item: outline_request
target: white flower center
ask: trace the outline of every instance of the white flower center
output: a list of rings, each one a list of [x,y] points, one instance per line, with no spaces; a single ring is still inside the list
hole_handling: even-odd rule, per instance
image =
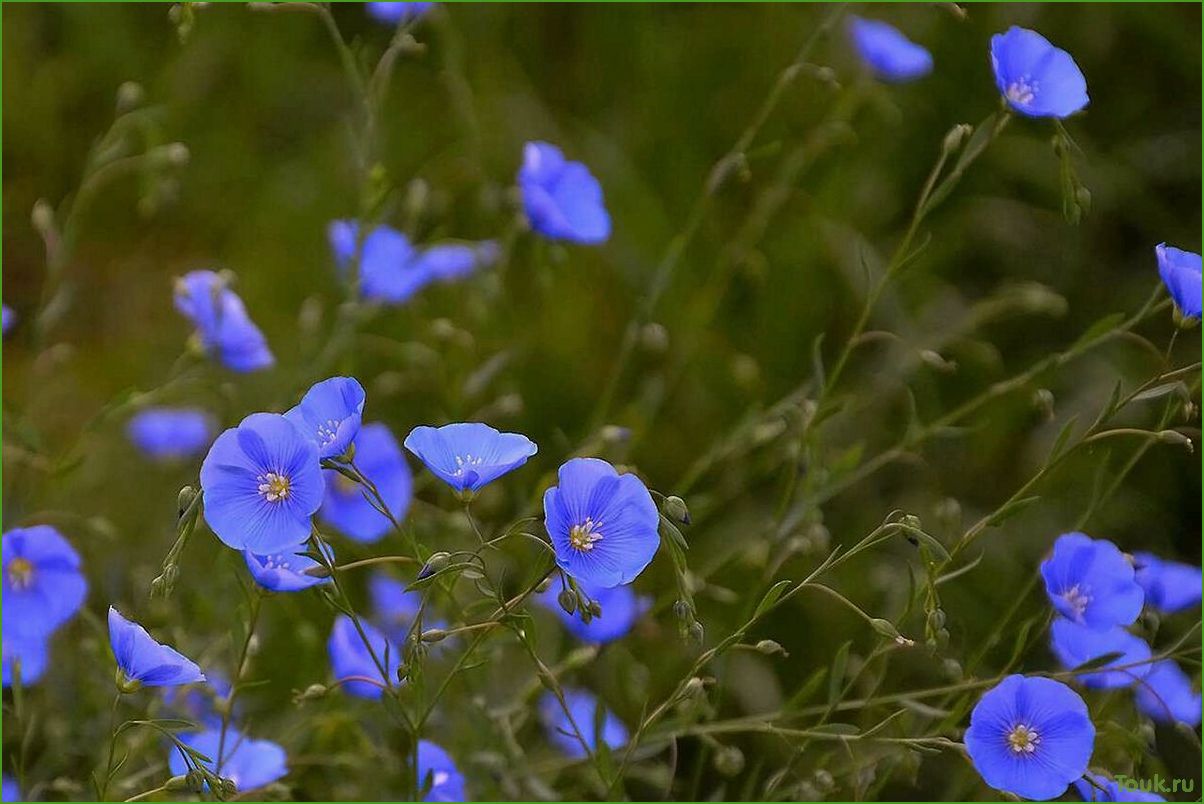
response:
[[[456,455],[455,458],[456,468],[452,475],[456,477],[463,477],[466,468],[479,467],[483,462],[483,458],[479,456],[474,456],[467,452],[464,456]]]
[[[1033,101],[1039,88],[1038,83],[1026,75],[1008,85],[1006,95],[1009,101],[1018,105],[1026,106]]]
[[[28,588],[33,583],[34,569],[34,565],[27,558],[19,557],[10,561],[7,571],[8,579],[13,588],[18,591]]]
[[[320,442],[323,446],[330,444],[336,439],[338,434],[339,422],[331,418],[324,423],[319,425],[317,429],[317,435]]]
[[[1092,598],[1088,593],[1091,590],[1082,588],[1077,584],[1062,594],[1062,597],[1075,613],[1078,618],[1081,618]]]
[[[1007,741],[1012,751],[1017,754],[1031,754],[1036,751],[1036,747],[1040,742],[1040,736],[1035,730],[1025,724],[1017,724],[1007,735]]]
[[[601,525],[593,522],[592,518],[587,518],[583,524],[575,525],[570,529],[569,537],[570,545],[575,549],[582,552],[587,552],[593,549],[595,543],[602,540],[604,536],[596,529]]]
[[[286,476],[273,471],[258,476],[258,492],[265,497],[267,501],[275,503],[288,498],[290,494],[291,480]]]
[[[432,789],[437,788],[445,784],[450,779],[450,775],[447,771],[437,770],[432,773]]]

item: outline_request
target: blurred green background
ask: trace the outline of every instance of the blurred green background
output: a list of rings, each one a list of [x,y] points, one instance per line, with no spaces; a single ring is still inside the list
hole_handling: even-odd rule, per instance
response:
[[[697,521],[687,532],[699,585],[699,612],[711,642],[732,630],[782,544],[798,541],[775,575],[799,579],[831,545],[854,542],[896,508],[917,514],[936,534],[955,535],[1029,479],[1070,416],[1090,423],[1118,379],[1129,389],[1157,372],[1160,359],[1135,339],[1120,339],[982,409],[957,436],[939,439],[825,502],[801,500],[781,533],[768,533],[792,457],[773,427],[792,428],[798,405],[761,421],[760,435],[681,488],[698,459],[810,377],[816,336],[830,361],[854,323],[868,284],[905,229],[912,205],[951,125],[979,122],[999,107],[987,54],[989,36],[1014,24],[1035,28],[1072,53],[1087,77],[1091,106],[1066,124],[1082,151],[1072,157],[1093,204],[1079,226],[1065,222],[1049,123],[1016,119],[924,226],[930,244],[879,302],[870,329],[896,333],[859,351],[842,383],[846,406],[825,428],[823,451],[799,471],[835,473],[892,445],[905,427],[909,390],[924,422],[1068,344],[1104,314],[1136,311],[1156,286],[1155,243],[1200,249],[1201,22],[1198,4],[1086,4],[856,5],[849,12],[889,20],[934,53],[934,74],[904,87],[868,82],[841,33],[820,42],[748,151],[740,175],[714,197],[638,344],[606,423],[632,429],[629,439],[603,445],[588,426],[627,325],[669,243],[684,227],[711,168],[747,126],[783,69],[833,6],[804,4],[443,4],[413,32],[426,51],[399,61],[384,108],[381,161],[392,190],[383,218],[419,240],[505,238],[517,214],[512,186],[526,140],[546,139],[587,164],[602,183],[615,232],[602,248],[552,246],[520,232],[505,269],[425,292],[407,306],[378,314],[332,370],[355,374],[368,390],[367,420],[385,420],[401,438],[413,425],[476,418],[529,435],[541,448],[531,465],[482,499],[481,515],[499,525],[544,489],[550,472],[581,445],[638,469],[655,490],[684,493]],[[114,600],[219,667],[232,661],[228,635],[238,621],[240,561],[204,533],[190,548],[178,594],[167,604],[146,602],[145,591],[172,539],[176,489],[195,478],[197,463],[165,469],[147,464],[124,441],[120,416],[83,435],[83,462],[61,476],[45,469],[114,396],[160,385],[190,334],[171,306],[172,278],[194,268],[226,268],[280,361],[276,370],[243,378],[215,372],[173,391],[169,402],[209,406],[227,427],[255,409],[283,410],[300,396],[342,296],[324,236],[329,220],[356,214],[360,190],[351,153],[353,100],[328,35],[314,16],[219,3],[196,9],[191,32],[181,39],[165,4],[3,4],[3,299],[23,320],[4,344],[4,527],[55,517],[85,555],[96,616]],[[273,683],[247,694],[253,729],[294,751],[294,794],[314,799],[389,796],[387,771],[365,778],[354,729],[380,713],[352,700],[293,710],[288,691],[324,678],[328,611],[314,600],[287,599],[269,615],[255,675]],[[1042,501],[979,540],[983,564],[943,590],[952,640],[946,650],[900,656],[877,682],[886,691],[939,684],[943,658],[963,656],[992,636],[1001,613],[1023,592],[1022,612],[1041,612],[1042,596],[1028,584],[1045,549],[1082,514],[1099,467],[1113,473],[1138,447],[1132,442],[1085,450],[1041,487]],[[111,123],[118,87],[132,80],[144,90],[147,143],[184,142],[188,166],[113,183],[80,220],[78,246],[63,275],[70,307],[42,341],[31,333],[45,277],[43,245],[29,219],[37,198],[57,205],[75,189],[90,146]],[[876,644],[865,625],[820,597],[805,597],[756,631],[785,645],[790,659],[737,653],[712,668],[724,691],[713,700],[722,717],[773,709],[851,638],[854,660]],[[1194,563],[1200,562],[1200,457],[1175,446],[1150,449],[1085,528],[1093,535]],[[72,625],[84,662],[60,639],[44,694],[49,703],[40,761],[43,777],[85,780],[109,695],[103,634],[86,621]],[[664,610],[577,675],[633,725],[646,700],[660,701],[692,658]],[[509,778],[531,770],[490,766],[491,736],[472,696],[498,700],[533,677],[512,645],[495,645],[481,676],[452,697],[434,736],[475,772],[478,797],[535,794]],[[790,768],[804,782],[818,766],[832,769],[839,796],[976,797],[991,793],[953,756],[928,761],[915,781],[902,771],[864,780],[876,763],[816,750]],[[730,781],[711,768],[705,743],[683,742],[676,796],[746,796],[792,756],[778,741],[747,739],[747,768]],[[904,608],[915,550],[900,542],[842,572],[835,585],[870,612],[893,617]],[[466,538],[449,496],[426,483],[410,519],[432,549]],[[334,17],[358,54],[374,62],[391,35],[357,4],[337,3]],[[1199,749],[1170,731],[1157,737],[1166,770],[1199,778]],[[637,586],[671,604],[673,574],[662,556]],[[560,795],[591,797],[586,773],[543,776]],[[1169,312],[1137,330],[1164,351],[1173,327]],[[570,648],[552,620],[539,620],[548,661]],[[1174,363],[1199,359],[1199,330],[1179,336]],[[1152,426],[1160,408],[1155,402],[1127,413],[1130,425]],[[538,762],[550,754],[530,725],[519,736]],[[382,718],[366,743],[389,762]],[[630,786],[633,796],[660,796],[655,780]],[[1040,645],[1022,667],[1053,667]],[[1052,417],[1033,401],[1038,388],[1052,392]],[[1003,313],[973,327],[974,316],[998,302]],[[512,551],[516,585],[529,554]],[[1198,435],[1195,413],[1179,429]]]

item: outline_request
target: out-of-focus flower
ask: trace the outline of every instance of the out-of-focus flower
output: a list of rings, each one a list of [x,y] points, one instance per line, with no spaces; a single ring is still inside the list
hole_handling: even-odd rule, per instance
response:
[[[1146,595],[1135,579],[1133,567],[1123,553],[1110,541],[1093,539],[1082,533],[1075,532],[1062,535],[1055,542],[1052,554],[1040,567],[1049,599],[1059,614],[1077,623],[1098,630],[1105,630],[1114,626],[1132,624],[1140,613]]]
[[[19,789],[15,780],[4,774],[0,783],[0,798],[4,802],[21,802],[21,798]]]
[[[247,417],[235,428],[228,429],[217,438],[202,464],[200,478],[204,496],[204,516],[211,529],[228,546],[262,555],[285,551],[304,542],[311,533],[311,517],[321,504],[324,486],[316,443],[308,439],[281,414],[257,413]]]
[[[49,655],[49,644],[47,636],[17,636],[9,634],[8,622],[12,617],[6,617],[2,644],[3,688],[11,686],[16,676],[15,668],[19,667],[22,686],[32,685],[40,680],[47,667]]]
[[[420,426],[413,429],[403,443],[407,449],[421,460],[430,471],[462,495],[472,495],[497,478],[523,465],[537,450],[537,446],[524,435],[499,431],[483,423],[452,423],[438,428]]]
[[[432,2],[368,2],[366,5],[368,14],[379,22],[390,24],[398,24],[419,18],[428,12],[436,3]]]
[[[987,784],[996,789],[1032,800],[1049,800],[1060,795],[1085,772],[1092,754],[1096,732],[1083,699],[1069,687],[1055,680],[1011,675],[983,695],[972,711],[970,725],[964,736],[966,749],[974,766]]]
[[[164,704],[190,719],[208,726],[221,723],[221,717],[216,703],[228,697],[232,687],[227,677],[219,671],[207,668],[203,671],[206,677],[205,682],[184,687],[166,687],[161,690]],[[236,702],[234,715],[240,709]]]
[[[611,464],[595,458],[574,458],[561,465],[558,474],[558,485],[547,490],[544,497],[545,525],[555,552],[557,565],[575,579],[591,587],[614,587],[632,582],[651,561],[659,546],[659,514],[649,492],[641,480],[633,474],[619,474]]]
[[[540,700],[540,711],[549,739],[557,748],[570,757],[579,758],[586,756],[586,751],[582,744],[583,739],[591,752],[597,748],[599,736],[603,744],[612,750],[623,747],[628,742],[629,734],[623,723],[609,710],[604,712],[600,731],[596,728],[598,700],[591,692],[582,689],[564,688],[563,693],[568,711],[568,715],[554,694],[547,691]]]
[[[2,539],[3,582],[2,589],[3,627],[5,636],[47,636],[73,616],[83,603],[89,586],[82,573],[79,555],[65,538],[52,526],[36,525],[25,528],[17,528],[4,533]]]
[[[389,427],[382,423],[371,423],[362,427],[354,442],[356,468],[375,485],[387,509],[398,522],[404,521],[412,495],[412,473]],[[392,522],[365,497],[365,490],[356,482],[334,470],[325,470],[325,495],[319,514],[323,520],[357,542],[368,543],[378,541],[392,529]]]
[[[547,238],[586,244],[598,244],[606,241],[610,235],[611,221],[605,206],[601,186],[583,163],[566,160],[560,148],[545,142],[528,142],[524,148],[523,161],[518,177],[525,213],[532,229]]]
[[[417,771],[419,787],[425,786],[429,781],[430,787],[422,800],[430,802],[462,802],[467,800],[465,779],[448,753],[438,745],[427,740],[420,740],[417,749]]]
[[[1202,262],[1200,254],[1186,251],[1162,243],[1155,248],[1160,276],[1182,314],[1187,317],[1200,319],[1202,308]]]
[[[181,741],[211,760],[202,764],[213,773],[234,783],[240,795],[265,786],[284,777],[288,773],[287,754],[282,747],[271,741],[253,739],[232,728],[228,729],[223,742],[221,727],[215,727],[201,732],[181,735]],[[172,748],[169,758],[169,767],[172,775],[186,775],[190,770],[180,750]]]
[[[1201,600],[1202,578],[1201,568],[1183,563],[1163,560],[1149,552],[1138,552],[1133,555],[1136,571],[1136,581],[1145,590],[1146,604],[1164,613],[1172,613],[1199,606]]]
[[[1032,117],[1049,117],[1064,118],[1084,108],[1089,101],[1084,76],[1070,54],[1054,46],[1044,37],[1035,31],[1013,26],[1006,33],[993,35],[991,42],[991,60],[997,86],[1009,106],[1021,114]]]
[[[282,414],[307,438],[317,445],[320,458],[330,458],[342,455],[355,438],[360,428],[366,396],[361,384],[352,377],[333,377],[313,385],[305,394],[299,404]]]
[[[559,588],[554,584],[536,598],[544,607],[554,612],[569,631],[580,640],[593,643],[605,643],[625,636],[644,613],[650,608],[651,602],[649,598],[637,595],[630,584],[608,588],[580,584],[584,592],[601,608],[602,614],[591,618],[588,623],[583,621],[579,612],[571,613],[565,611],[558,601]]]
[[[407,591],[405,583],[383,572],[378,571],[371,576],[369,582],[369,592],[375,621],[390,640],[399,645],[404,641],[422,605],[422,594],[417,591]],[[445,628],[446,622],[434,617],[429,606],[424,613],[424,628]]]
[[[1145,792],[1139,789],[1129,789],[1120,785],[1115,781],[1099,775],[1088,773],[1081,779],[1074,782],[1074,787],[1084,801],[1091,802],[1159,802],[1166,801],[1163,797],[1151,792]]]
[[[1117,657],[1096,671],[1079,674],[1078,681],[1088,688],[1112,688],[1128,686],[1146,677],[1150,670],[1151,650],[1145,641],[1118,626],[1107,630],[1095,630],[1058,617],[1051,626],[1051,644],[1053,652],[1065,669],[1072,669],[1115,653]]]
[[[193,323],[202,348],[232,371],[249,372],[272,367],[274,358],[262,333],[250,318],[242,301],[225,283],[216,272],[198,269],[187,274],[177,282],[174,295],[176,309]]]
[[[161,461],[180,460],[200,453],[210,444],[215,427],[213,418],[205,411],[193,408],[177,408],[159,407],[141,410],[131,418],[127,426],[127,434],[131,442],[150,458]]]
[[[319,562],[309,556],[292,551],[288,551],[267,555],[259,555],[245,549],[244,557],[249,571],[256,582],[265,589],[276,592],[289,592],[300,591],[321,584],[330,582],[330,578],[310,574],[306,571],[322,566]],[[333,549],[324,543],[328,558],[333,562],[334,556]]]
[[[1162,722],[1181,722],[1193,727],[1200,725],[1202,701],[1200,693],[1196,691],[1191,680],[1173,660],[1162,660],[1153,664],[1149,672],[1136,687],[1136,701],[1139,709],[1152,718]]]
[[[347,693],[355,696],[374,699],[380,697],[385,682],[377,665],[350,617],[341,614],[336,618],[328,643],[328,651],[333,673],[336,679],[344,682],[341,686]],[[400,651],[397,645],[391,643],[383,633],[367,622],[360,621],[377,660],[383,664],[391,682],[395,680],[400,663]]]
[[[6,336],[12,327],[16,322],[16,315],[14,311],[6,305],[0,305],[0,332]]]
[[[143,627],[126,619],[115,608],[109,607],[108,622],[111,646],[118,666],[127,681],[146,687],[172,686],[204,681],[205,677],[196,664],[172,648],[155,641]]]
[[[849,30],[854,45],[860,57],[879,79],[891,82],[905,82],[920,78],[931,72],[934,60],[928,50],[910,40],[895,27],[882,21],[866,19],[853,16],[850,21]]]

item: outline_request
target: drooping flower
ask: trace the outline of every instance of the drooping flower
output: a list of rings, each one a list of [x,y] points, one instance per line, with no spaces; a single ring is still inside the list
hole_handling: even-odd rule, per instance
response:
[[[36,525],[26,528],[17,528],[4,533],[2,540],[3,583],[2,590],[3,624],[5,636],[47,636],[74,615],[86,597],[88,586],[81,569],[80,557],[67,540],[52,526]]]
[[[21,802],[21,798],[19,789],[15,780],[4,774],[0,783],[0,799],[4,802]]]
[[[991,59],[997,86],[1009,106],[1021,114],[1031,117],[1049,117],[1064,118],[1084,108],[1089,101],[1084,76],[1072,57],[1065,51],[1054,46],[1044,37],[1034,31],[1013,26],[1006,33],[993,35],[991,42]]]
[[[311,517],[321,504],[324,486],[316,444],[302,435],[283,415],[257,412],[247,417],[235,428],[228,429],[217,438],[202,464],[200,478],[204,496],[204,516],[211,529],[228,546],[262,555],[285,551],[305,541],[311,533]]]
[[[255,740],[231,728],[227,730],[223,744],[222,729],[218,726],[196,733],[181,735],[182,742],[211,760],[202,764],[210,771],[222,777],[233,781],[240,795],[265,786],[282,778],[288,773],[287,754],[281,746],[268,740]],[[172,775],[187,775],[189,768],[181,752],[173,747],[169,757],[169,767]]]
[[[438,428],[420,426],[413,429],[405,439],[404,446],[422,461],[430,471],[462,495],[471,495],[499,477],[523,465],[537,450],[536,445],[525,436],[516,433],[500,432],[483,423],[452,423]]]
[[[553,546],[558,566],[578,581],[592,587],[614,587],[632,582],[651,561],[659,546],[659,515],[649,492],[641,480],[633,474],[620,474],[608,462],[592,458],[574,458],[562,465],[558,473],[558,485],[547,490],[544,497],[545,525]]]
[[[360,697],[375,699],[380,697],[385,683],[377,666],[376,660],[384,666],[391,682],[395,682],[400,664],[400,650],[380,631],[368,622],[360,622],[376,656],[375,662],[351,618],[340,614],[336,619],[328,643],[328,651],[334,677],[343,682],[341,686],[349,694]]]
[[[1162,243],[1155,248],[1160,276],[1171,295],[1176,305],[1185,317],[1200,318],[1204,304],[1202,297],[1202,262],[1200,254],[1186,251]]]
[[[601,186],[583,163],[567,160],[559,148],[547,142],[528,142],[524,148],[523,161],[518,176],[525,214],[533,230],[548,238],[586,244],[598,244],[606,241],[610,235],[611,221],[605,206]]]
[[[108,614],[110,642],[118,666],[127,682],[146,687],[173,686],[205,681],[205,677],[196,664],[172,648],[155,641],[143,627],[126,619],[114,608],[110,606]]]
[[[639,619],[650,608],[651,600],[638,595],[630,585],[611,587],[593,587],[586,584],[580,584],[585,593],[600,606],[603,614],[599,617],[592,617],[589,623],[585,623],[578,612],[570,614],[561,607],[558,600],[559,588],[554,584],[538,597],[538,602],[555,613],[568,630],[580,640],[593,643],[605,643],[625,636]]]
[[[1059,614],[1075,622],[1097,630],[1105,630],[1114,626],[1132,624],[1140,613],[1146,595],[1135,579],[1133,566],[1119,549],[1110,541],[1092,539],[1081,532],[1062,534],[1055,542],[1051,556],[1042,563],[1040,568],[1048,597]]]
[[[354,442],[356,468],[375,485],[387,509],[399,523],[403,521],[409,508],[412,492],[412,476],[410,468],[389,428],[384,423],[372,423],[362,427]],[[393,527],[389,519],[365,497],[365,490],[356,482],[334,470],[325,470],[325,496],[319,513],[322,519],[353,540],[363,543],[375,542],[385,536]]]
[[[375,621],[390,640],[397,644],[403,644],[416,616],[421,609],[422,595],[419,591],[407,591],[405,583],[383,572],[376,572],[369,578],[369,592]],[[433,615],[429,605],[423,613],[423,629],[436,628],[444,628],[446,623]]]
[[[545,693],[540,702],[540,712],[550,741],[561,751],[570,757],[579,758],[587,755],[582,739],[591,752],[597,749],[599,738],[611,751],[625,746],[629,738],[628,729],[609,709],[604,712],[599,733],[597,716],[598,700],[594,694],[583,689],[563,688],[568,714],[552,692]]]
[[[342,455],[355,438],[360,427],[366,395],[358,380],[348,377],[333,377],[313,385],[306,393],[298,404],[283,414],[285,418],[295,425],[303,435],[317,445],[320,458],[330,458]]]
[[[366,4],[369,15],[378,21],[389,24],[397,24],[419,18],[429,11],[436,4],[432,2],[369,2]]]
[[[1095,774],[1088,773],[1081,779],[1074,782],[1075,787],[1083,801],[1092,802],[1161,802],[1166,800],[1162,797],[1154,793],[1121,786],[1114,780]]]
[[[1145,677],[1150,669],[1151,650],[1145,641],[1118,626],[1107,630],[1095,630],[1059,617],[1051,625],[1051,647],[1062,666],[1069,670],[1113,654],[1118,656],[1096,671],[1080,674],[1078,679],[1084,686],[1094,688],[1112,688],[1128,686]]]
[[[14,311],[6,305],[0,305],[0,334],[6,335],[16,322],[16,315]]]
[[[198,270],[187,274],[177,282],[174,295],[176,309],[191,320],[202,348],[228,368],[237,372],[249,372],[272,367],[274,358],[262,333],[250,318],[240,297],[227,287],[225,281],[214,271]]]
[[[264,588],[276,592],[289,592],[300,591],[321,584],[330,582],[330,578],[312,574],[307,571],[323,566],[312,557],[296,552],[296,549],[268,555],[259,555],[245,549],[244,556],[247,567],[255,581]],[[324,543],[329,558],[333,561],[333,549]]]
[[[1134,554],[1136,582],[1145,590],[1146,604],[1164,613],[1173,613],[1201,605],[1202,572],[1200,567],[1178,562],[1163,560],[1149,552],[1139,552]]]
[[[422,800],[429,802],[462,802],[467,800],[465,779],[448,753],[438,745],[427,740],[420,740],[417,749],[417,774],[420,788],[424,788],[429,782],[429,786]]]
[[[6,617],[2,643],[3,688],[9,688],[16,677],[18,667],[22,686],[28,686],[38,682],[46,670],[49,656],[49,644],[47,636],[18,636],[9,634],[8,622],[12,618]]]
[[[193,408],[177,408],[159,407],[141,410],[131,418],[127,426],[127,434],[131,442],[150,458],[161,461],[180,460],[200,453],[210,444],[215,427],[213,418],[205,411]]]
[[[1173,660],[1162,660],[1153,664],[1149,672],[1136,686],[1136,702],[1140,710],[1152,718],[1162,722],[1181,722],[1193,727],[1200,725],[1202,701],[1200,693],[1196,691],[1191,680]]]
[[[860,57],[879,79],[890,82],[905,82],[920,78],[931,72],[934,60],[928,50],[910,40],[895,27],[882,21],[866,19],[854,16],[850,21],[850,34],[854,45]]]
[[[964,735],[964,743],[973,765],[990,787],[1032,800],[1049,800],[1060,795],[1086,771],[1094,747],[1095,731],[1083,699],[1066,685],[1052,679],[1011,675],[983,695],[972,711],[970,725]]]

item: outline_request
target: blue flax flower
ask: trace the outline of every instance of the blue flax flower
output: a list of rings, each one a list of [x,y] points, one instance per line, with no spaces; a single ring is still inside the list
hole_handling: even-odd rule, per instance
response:
[[[354,442],[356,468],[375,485],[387,509],[399,523],[403,521],[409,508],[412,492],[412,474],[398,444],[387,426],[382,423],[372,423],[362,427]],[[392,529],[392,523],[364,495],[366,490],[356,482],[334,470],[325,470],[325,496],[319,513],[322,519],[353,540],[363,543],[377,542]]]
[[[606,241],[610,235],[611,220],[604,204],[602,189],[598,181],[582,163],[566,160],[560,148],[545,142],[528,142],[524,148],[524,158],[518,176],[525,214],[533,230],[548,238],[586,244],[598,244]]]
[[[434,2],[368,2],[366,6],[369,15],[378,21],[389,24],[396,24],[416,19],[427,13],[435,4]]]
[[[429,780],[430,786],[422,800],[429,802],[462,802],[467,800],[465,779],[448,753],[438,745],[427,740],[420,740],[417,749],[418,780],[420,787],[425,785]]]
[[[639,619],[650,607],[651,601],[646,597],[637,595],[631,585],[626,585],[609,588],[580,584],[583,591],[602,608],[601,617],[593,617],[588,624],[582,621],[579,612],[570,614],[559,605],[558,598],[559,587],[552,585],[536,599],[546,608],[554,612],[569,631],[580,640],[593,643],[606,643],[625,636]]]
[[[8,688],[16,678],[15,668],[19,667],[22,686],[28,686],[38,682],[46,670],[49,654],[48,636],[17,636],[8,634],[8,624],[12,618],[7,616],[4,620],[5,625],[1,651],[3,670],[3,687]]]
[[[905,82],[920,78],[931,72],[934,60],[928,50],[910,40],[895,27],[882,21],[866,19],[853,16],[850,21],[849,31],[854,45],[860,57],[879,79],[890,82]]]
[[[200,478],[204,496],[204,515],[209,526],[222,542],[236,549],[269,554],[293,548],[307,539],[311,532],[311,515],[320,507],[324,485],[316,444],[307,438],[282,415],[257,412],[245,418],[237,427],[226,430],[213,444],[201,467]]]
[[[1154,793],[1143,791],[1139,789],[1133,790],[1121,786],[1115,781],[1099,775],[1088,773],[1081,779],[1074,782],[1074,786],[1082,799],[1088,802],[1163,802],[1164,798]]]
[[[1086,771],[1093,750],[1095,731],[1083,699],[1069,687],[1055,680],[1011,675],[983,695],[972,711],[970,725],[964,736],[965,747],[974,766],[990,787],[1032,800],[1048,800],[1059,796]]]
[[[288,774],[287,755],[283,748],[272,741],[252,739],[232,728],[227,730],[223,744],[221,727],[217,726],[198,733],[181,735],[181,741],[210,759],[202,765],[221,777],[233,781],[239,794],[258,789],[278,780]],[[186,775],[190,770],[181,752],[173,746],[169,759],[169,767],[172,775]]]
[[[627,744],[629,737],[628,730],[618,718],[607,709],[603,714],[600,735],[596,716],[599,701],[590,691],[565,687],[563,693],[571,719],[552,692],[545,693],[540,702],[540,712],[550,740],[558,749],[570,757],[579,758],[587,756],[581,740],[585,742],[591,752],[597,749],[599,736],[608,749],[615,750]]]
[[[659,515],[649,492],[641,480],[633,474],[619,474],[608,462],[592,458],[574,458],[562,465],[558,473],[558,485],[547,490],[544,497],[545,525],[553,546],[558,566],[578,581],[592,588],[618,586],[632,582],[651,561],[659,546]]]
[[[344,454],[359,430],[365,401],[365,392],[357,379],[346,377],[333,377],[313,385],[305,394],[299,404],[282,415],[294,424],[304,436],[317,445],[320,458],[332,458]]]
[[[14,311],[6,305],[0,305],[0,332],[5,335],[9,332],[12,327],[16,322],[16,315]]]
[[[1200,254],[1186,251],[1162,243],[1155,248],[1160,276],[1182,314],[1187,317],[1200,319],[1202,308],[1202,262]]]
[[[523,465],[538,449],[526,436],[515,433],[502,433],[483,423],[452,423],[438,428],[420,426],[413,429],[404,441],[405,447],[422,461],[430,471],[463,496],[470,496],[497,478]]]
[[[1131,625],[1140,613],[1145,597],[1142,587],[1136,581],[1133,566],[1121,551],[1110,541],[1093,539],[1082,533],[1075,532],[1062,535],[1055,542],[1051,556],[1042,563],[1040,568],[1049,599],[1059,614],[1075,622],[1097,630],[1105,630],[1117,625]]]
[[[2,539],[3,584],[2,589],[3,625],[5,634],[15,636],[47,636],[73,616],[83,603],[88,587],[80,568],[79,554],[55,528],[43,524],[25,528],[17,528],[4,533]]]
[[[244,559],[253,578],[263,588],[277,592],[290,592],[299,591],[330,582],[330,578],[309,574],[307,571],[323,565],[309,556],[295,552],[298,548],[268,555],[255,554],[249,550],[244,551]],[[333,562],[334,556],[333,549],[324,544],[329,559]]]
[[[20,792],[18,787],[16,781],[7,775],[3,775],[0,785],[0,799],[4,802],[21,802]]]
[[[262,333],[250,318],[240,297],[227,287],[222,278],[213,271],[200,270],[190,272],[177,282],[174,295],[176,309],[192,321],[202,349],[234,372],[250,372],[271,367],[274,363],[274,358]]]
[[[1143,587],[1148,605],[1164,613],[1174,613],[1189,608],[1198,607],[1201,601],[1202,581],[1202,568],[1183,563],[1163,560],[1151,553],[1139,552],[1134,554],[1137,583]]]
[[[155,407],[140,411],[131,418],[127,426],[127,434],[131,442],[150,458],[161,461],[170,461],[184,459],[200,453],[211,443],[215,427],[213,419],[207,412],[193,408]]]
[[[205,681],[205,677],[196,664],[172,648],[155,641],[143,627],[125,619],[115,608],[109,607],[108,621],[111,646],[118,666],[127,682],[136,682],[141,686],[150,687],[173,686]]]
[[[1031,117],[1049,117],[1064,118],[1084,108],[1089,101],[1084,76],[1072,57],[1065,51],[1055,47],[1043,36],[1033,31],[1013,26],[1006,33],[993,35],[991,42],[991,59],[997,86],[1009,106],[1021,114]]]
[[[1155,720],[1168,723],[1180,722],[1194,728],[1200,724],[1202,701],[1200,693],[1196,691],[1191,680],[1173,660],[1162,660],[1153,664],[1149,672],[1136,687],[1136,702],[1140,710]]]
[[[341,614],[336,618],[328,643],[328,652],[334,676],[338,680],[348,679],[341,685],[349,694],[360,697],[375,699],[380,697],[385,683],[377,665],[350,617]],[[361,620],[361,624],[378,661],[384,666],[391,682],[395,682],[400,664],[400,650],[384,634],[369,623]]]
[[[1108,630],[1095,630],[1075,623],[1063,618],[1056,618],[1051,627],[1051,644],[1053,652],[1065,669],[1071,669],[1112,654],[1117,654],[1116,658],[1102,666],[1100,670],[1079,675],[1078,679],[1084,686],[1092,688],[1112,688],[1128,686],[1145,677],[1150,669],[1151,650],[1145,641],[1118,626]]]

